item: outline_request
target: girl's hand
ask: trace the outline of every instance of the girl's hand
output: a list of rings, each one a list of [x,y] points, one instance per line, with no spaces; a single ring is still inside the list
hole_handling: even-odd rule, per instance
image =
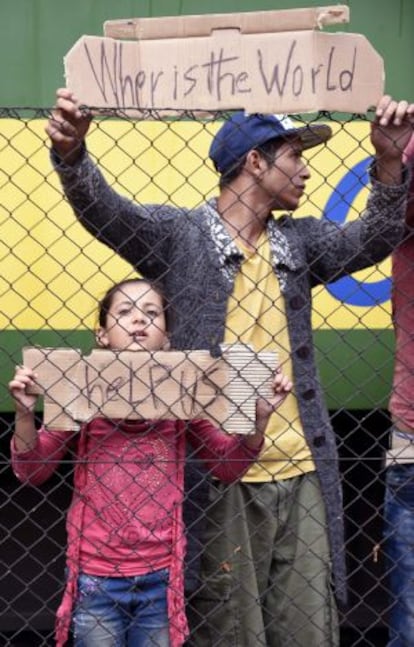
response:
[[[281,369],[277,369],[273,382],[273,397],[268,399],[261,397],[258,398],[256,404],[256,433],[245,437],[245,442],[247,446],[253,449],[261,445],[269,419],[273,412],[280,406],[292,389],[293,385],[290,379],[282,373]]]
[[[32,369],[22,366],[17,366],[15,372],[14,378],[8,384],[9,393],[15,401],[16,409],[19,413],[24,413],[33,412],[37,401],[37,395],[29,394],[27,392],[27,387],[34,385],[36,376]]]
[[[282,373],[281,369],[277,369],[272,386],[274,394],[272,398],[268,399],[262,398],[263,397],[258,398],[256,405],[256,421],[257,425],[265,423],[266,426],[271,414],[277,409],[286,398],[293,388],[293,384],[287,376]]]

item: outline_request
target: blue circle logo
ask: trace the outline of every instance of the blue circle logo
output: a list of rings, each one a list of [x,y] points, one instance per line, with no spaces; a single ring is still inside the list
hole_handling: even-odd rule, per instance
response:
[[[368,185],[369,179],[368,170],[373,158],[368,157],[352,167],[335,187],[327,203],[322,217],[339,224],[345,223],[351,206],[358,194]],[[378,305],[389,300],[391,293],[391,279],[387,278],[374,282],[367,282],[359,281],[351,276],[347,276],[327,285],[327,289],[332,296],[338,300],[349,305],[366,307]]]

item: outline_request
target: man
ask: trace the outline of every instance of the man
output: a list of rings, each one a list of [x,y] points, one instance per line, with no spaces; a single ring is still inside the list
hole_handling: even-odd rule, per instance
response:
[[[271,419],[261,460],[241,482],[227,488],[214,483],[210,487],[206,529],[202,537],[201,583],[191,602],[192,644],[202,646],[248,647],[290,645],[338,645],[338,625],[332,583],[339,601],[345,598],[342,509],[335,440],[323,398],[315,364],[311,325],[311,288],[382,260],[401,239],[408,180],[402,165],[402,151],[410,135],[414,106],[384,96],[378,104],[371,137],[376,154],[370,198],[364,216],[340,229],[333,223],[315,218],[274,217],[273,211],[295,211],[304,193],[309,171],[302,157],[303,150],[327,141],[331,133],[326,125],[295,129],[288,120],[271,116],[235,114],[215,135],[209,154],[221,176],[219,197],[192,211],[171,206],[137,205],[113,192],[88,157],[83,141],[89,125],[89,117],[81,112],[75,97],[67,90],[60,90],[47,130],[52,140],[54,161],[65,192],[80,221],[96,237],[115,250],[148,278],[161,281],[172,307],[171,342],[173,349],[216,348],[222,341],[251,343],[256,350],[277,350],[284,372],[293,378],[295,392]]]
[[[389,647],[409,647],[414,644],[414,457],[414,244],[413,230],[414,224],[414,177],[413,175],[406,215],[407,233],[404,240],[393,253],[392,260],[393,293],[392,297],[396,347],[394,378],[390,406],[393,423],[391,446],[387,462],[385,512],[385,545],[388,562],[389,584],[391,596],[391,606],[389,618],[390,636]],[[405,151],[408,165],[414,167],[414,136]]]

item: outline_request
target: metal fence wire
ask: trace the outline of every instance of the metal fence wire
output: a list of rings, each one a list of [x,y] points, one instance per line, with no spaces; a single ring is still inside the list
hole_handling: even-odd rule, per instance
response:
[[[113,283],[135,275],[135,268],[81,227],[64,195],[50,160],[50,145],[44,129],[49,110],[2,108],[0,124],[0,340],[1,365],[0,422],[1,553],[0,596],[0,643],[17,647],[54,644],[53,627],[65,584],[66,518],[74,490],[74,470],[83,459],[78,452],[79,434],[73,431],[71,444],[62,459],[51,458],[50,478],[36,485],[20,482],[11,469],[10,444],[14,423],[14,406],[6,387],[17,365],[22,365],[22,348],[27,346],[80,348],[87,355],[95,345],[96,314],[99,300]],[[337,440],[345,517],[348,605],[341,613],[341,645],[386,645],[388,612],[394,602],[388,590],[387,567],[382,548],[383,527],[384,463],[390,425],[387,409],[393,367],[393,335],[390,313],[390,260],[360,272],[351,279],[316,287],[313,292],[313,328],[319,368]],[[224,114],[159,115],[153,111],[133,120],[124,115],[95,117],[87,139],[88,149],[112,188],[140,204],[175,205],[193,210],[218,193],[218,177],[208,157],[208,148]],[[331,125],[334,136],[326,143],[304,153],[311,175],[296,218],[311,214],[341,224],[361,216],[369,190],[368,168],[373,154],[369,136],[369,121],[358,116],[340,117],[325,113],[306,117],[306,123],[323,120]],[[141,511],[111,476],[111,467],[95,469],[126,510],[113,523],[112,533],[121,532],[126,520]],[[129,455],[115,456],[120,469],[126,469],[125,487],[132,487]],[[195,504],[195,525],[210,511],[205,500]],[[155,480],[147,486],[159,509],[163,501]],[[217,635],[210,645],[231,645]],[[41,405],[35,414],[38,427],[43,419]],[[203,552],[207,547],[198,542],[196,552]],[[196,463],[191,451],[185,461]],[[286,329],[276,333],[286,340]],[[264,532],[262,528],[251,529],[252,534]],[[238,519],[225,519],[229,527]],[[207,614],[199,622],[212,622]],[[266,644],[258,635],[256,645]]]

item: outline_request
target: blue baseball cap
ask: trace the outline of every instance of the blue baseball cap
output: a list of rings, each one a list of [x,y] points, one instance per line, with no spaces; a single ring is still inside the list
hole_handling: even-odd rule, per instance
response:
[[[295,127],[289,117],[282,115],[273,115],[255,114],[247,115],[240,110],[232,115],[217,132],[210,147],[209,155],[217,171],[223,173],[228,171],[251,150],[260,146],[270,140],[292,136],[299,137],[305,150],[323,143],[331,137],[333,131],[327,124],[313,124],[299,127]]]

